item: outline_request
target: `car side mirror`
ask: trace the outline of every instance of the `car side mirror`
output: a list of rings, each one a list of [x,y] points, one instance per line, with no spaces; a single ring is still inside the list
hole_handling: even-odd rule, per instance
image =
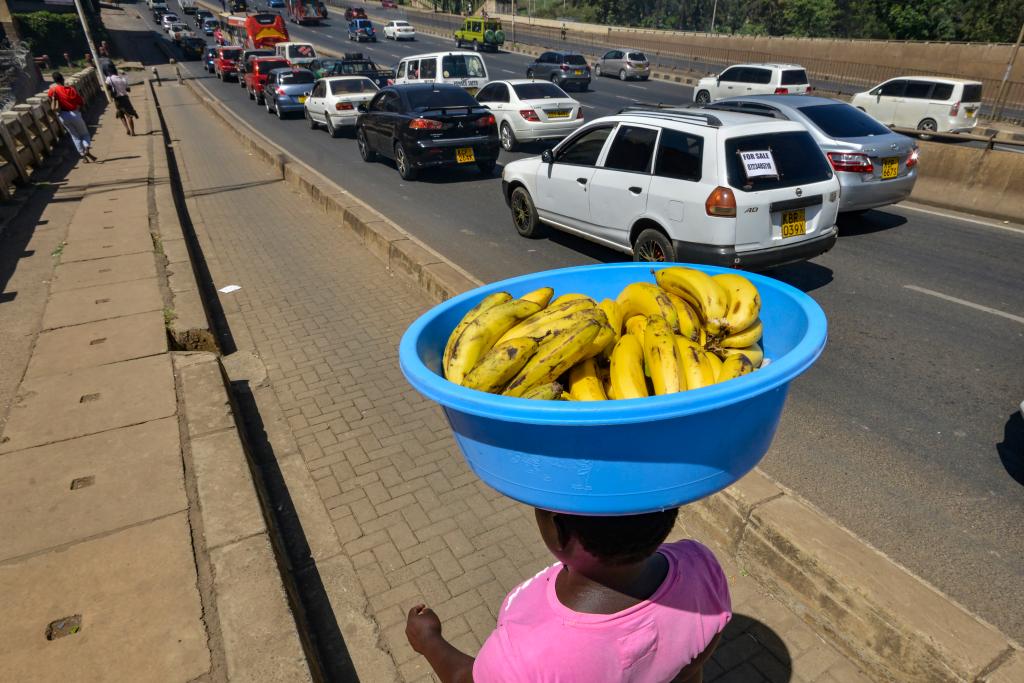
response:
[[[880,103],[881,93],[878,93],[876,96],[876,103]]]
[[[552,164],[554,161],[554,157],[551,149],[545,149],[541,155],[541,159],[543,163]]]
[[[367,113],[367,107],[365,103],[360,103],[357,107],[357,111],[365,113],[366,111]]]

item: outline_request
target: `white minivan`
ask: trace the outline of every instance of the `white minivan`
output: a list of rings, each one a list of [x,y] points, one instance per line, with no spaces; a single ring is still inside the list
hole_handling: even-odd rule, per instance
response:
[[[901,77],[889,80],[865,92],[855,94],[850,102],[882,123],[891,126],[939,132],[954,132],[969,131],[976,126],[981,105],[982,82],[947,78],[929,77]]]
[[[485,63],[481,55],[471,52],[459,52],[455,51],[424,54],[407,57],[401,60],[396,70],[395,84],[418,83],[428,82],[447,83],[459,86],[475,96],[479,89],[488,82],[489,78]]]
[[[274,46],[276,56],[283,58],[292,66],[305,66],[319,57],[312,45],[308,43],[294,42],[281,42]]]

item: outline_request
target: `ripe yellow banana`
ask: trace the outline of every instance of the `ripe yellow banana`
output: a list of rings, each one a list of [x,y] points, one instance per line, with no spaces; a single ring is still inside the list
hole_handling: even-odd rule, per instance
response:
[[[702,327],[700,318],[693,306],[679,295],[663,290],[665,294],[672,303],[677,313],[678,321],[678,330],[681,335],[694,341],[699,342],[702,331]]]
[[[623,320],[627,320],[633,316],[640,315],[646,316],[655,315],[660,315],[664,317],[673,331],[677,331],[679,327],[678,315],[675,308],[663,291],[653,284],[648,282],[635,282],[628,285],[621,291],[616,300],[622,311]]]
[[[709,362],[712,368],[716,382],[720,381],[720,376],[723,363],[722,359],[714,353],[710,352],[705,352],[705,356]]]
[[[519,300],[511,300],[488,309],[475,318],[463,331],[455,343],[446,370],[446,378],[460,385],[465,376],[495,344],[501,336],[518,322],[537,312],[540,308],[537,303]]]
[[[543,287],[523,295],[520,299],[528,301],[533,301],[542,307],[542,309],[548,305],[554,293],[553,287]]]
[[[723,287],[703,271],[676,266],[656,271],[655,276],[658,283],[664,290],[674,293],[696,305],[697,312],[701,315],[707,330],[712,336],[719,336],[726,322],[725,318],[728,302],[728,295]]]
[[[722,368],[717,381],[722,382],[747,374],[753,371],[754,367],[750,360],[743,354],[735,354],[728,357],[722,364]]]
[[[763,333],[763,325],[759,318],[754,323],[747,328],[741,331],[723,338],[718,344],[724,348],[745,348],[760,341]]]
[[[726,323],[723,329],[725,334],[730,335],[748,328],[758,319],[761,304],[758,290],[745,276],[735,273],[725,273],[713,276],[713,280],[717,282],[726,290],[728,297],[728,303],[725,317]]]
[[[612,352],[610,368],[611,395],[616,399],[624,399],[645,397],[649,395],[643,370],[644,354],[641,342],[633,334],[627,334],[622,336]]]
[[[600,330],[601,324],[591,318],[580,322],[573,328],[560,335],[551,338],[540,346],[537,351],[505,389],[504,394],[519,397],[534,386],[552,382],[583,358],[587,349]]]
[[[568,293],[558,297],[551,302],[551,305],[557,305],[573,301],[588,301],[592,306],[596,306],[596,301],[589,296],[578,293]]]
[[[463,386],[491,393],[500,393],[522,368],[538,348],[537,342],[529,337],[513,339],[497,344],[487,352],[463,379]]]
[[[754,368],[759,368],[763,362],[764,354],[761,345],[756,343],[748,347],[744,348],[720,348],[717,352],[722,359],[725,360],[734,355],[741,354],[748,358],[751,362]]]
[[[468,325],[482,313],[492,307],[511,300],[511,295],[506,292],[499,292],[487,296],[466,314],[452,332],[448,340],[443,354],[442,365],[442,371],[446,371],[450,360],[452,348],[459,337]]]
[[[586,300],[578,299],[556,304],[552,303],[546,308],[518,324],[501,337],[498,341],[502,342],[514,338],[527,336],[539,339],[547,334],[546,328],[555,321],[581,311],[594,309],[593,303]]]
[[[579,401],[595,401],[608,399],[598,372],[596,361],[591,358],[582,361],[571,368],[569,372],[568,391],[572,398]]]
[[[675,341],[675,336],[667,321],[661,316],[649,316],[645,332],[643,347],[645,360],[651,380],[655,395],[662,395],[680,392],[680,377],[679,358]]]
[[[695,389],[715,383],[714,370],[704,351],[697,347],[689,345],[676,336],[676,343],[680,356],[680,381],[689,390]]]
[[[566,396],[562,387],[557,381],[535,386],[522,394],[520,398],[539,400],[558,400]]]
[[[644,315],[635,315],[626,320],[625,325],[625,333],[636,336],[638,340],[642,342],[647,324],[647,317]]]

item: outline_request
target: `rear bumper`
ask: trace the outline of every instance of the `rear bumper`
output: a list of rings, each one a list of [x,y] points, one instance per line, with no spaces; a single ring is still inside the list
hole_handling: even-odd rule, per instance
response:
[[[330,113],[327,115],[330,119],[333,126],[338,127],[342,127],[355,126],[359,115],[358,111]]]
[[[520,129],[512,128],[515,132],[517,139],[523,142],[539,140],[554,139],[560,139],[566,137],[577,130],[581,126],[586,122],[582,119],[572,119],[568,122],[550,123],[537,123],[530,125],[525,125]]]
[[[690,262],[753,270],[772,268],[790,263],[808,260],[829,251],[837,241],[838,234],[834,227],[827,232],[817,237],[800,241],[793,244],[763,249],[737,252],[734,247],[686,242],[674,240],[673,243],[677,253],[677,259],[682,262]]]
[[[906,199],[910,196],[917,178],[917,172],[903,177],[885,181],[877,180],[865,183],[860,181],[858,174],[842,173],[837,173],[841,186],[839,206],[839,212],[860,211],[897,203]]]
[[[277,98],[273,101],[276,108],[282,112],[305,112],[305,105],[291,101],[287,101]]]
[[[466,166],[471,164],[465,163],[459,163],[456,159],[456,148],[473,147],[475,161],[496,161],[500,153],[500,142],[496,136],[492,138],[478,139],[472,141],[465,139],[449,141],[418,141],[413,147],[407,147],[408,153],[413,165],[419,168],[445,166]]]

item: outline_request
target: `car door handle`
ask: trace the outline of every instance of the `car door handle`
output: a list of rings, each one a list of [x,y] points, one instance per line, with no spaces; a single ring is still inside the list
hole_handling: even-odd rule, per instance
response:
[[[580,184],[581,186],[585,186],[587,183],[587,179],[582,177],[576,179],[576,182]]]
[[[634,195],[639,195],[643,192],[641,187],[634,186],[628,188],[629,192]]]

